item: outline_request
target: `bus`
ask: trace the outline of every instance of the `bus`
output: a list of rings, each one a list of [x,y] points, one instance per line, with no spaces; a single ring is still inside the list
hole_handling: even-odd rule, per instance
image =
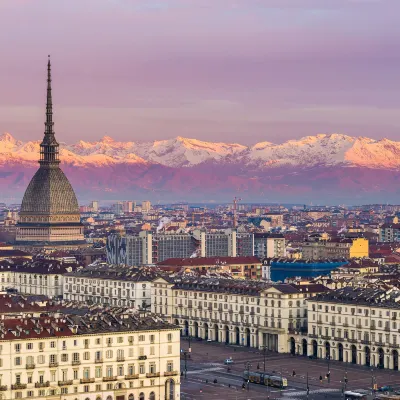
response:
[[[252,372],[246,370],[243,374],[243,380],[247,382],[260,384],[262,385],[275,387],[280,388],[286,388],[288,385],[288,380],[284,377],[278,376],[267,373],[259,372]]]

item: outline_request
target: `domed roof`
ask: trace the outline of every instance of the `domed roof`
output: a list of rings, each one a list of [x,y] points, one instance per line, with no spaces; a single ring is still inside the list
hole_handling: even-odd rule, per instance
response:
[[[72,186],[63,172],[58,166],[51,167],[47,166],[41,166],[35,174],[29,184],[23,198],[20,213],[22,215],[32,214],[36,215],[51,214],[80,214],[78,202]]]

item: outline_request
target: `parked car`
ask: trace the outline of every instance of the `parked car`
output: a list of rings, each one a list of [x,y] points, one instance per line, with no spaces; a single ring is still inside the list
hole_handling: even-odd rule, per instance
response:
[[[224,363],[225,365],[229,365],[234,364],[234,362],[232,358],[227,358],[229,359],[225,359]]]

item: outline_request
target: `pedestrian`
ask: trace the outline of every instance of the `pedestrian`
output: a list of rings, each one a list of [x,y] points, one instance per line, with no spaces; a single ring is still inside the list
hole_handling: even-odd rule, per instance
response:
[[[294,369],[292,375],[292,376],[296,376],[296,373]]]
[[[322,379],[322,375],[320,375],[319,379],[322,384],[323,377]]]

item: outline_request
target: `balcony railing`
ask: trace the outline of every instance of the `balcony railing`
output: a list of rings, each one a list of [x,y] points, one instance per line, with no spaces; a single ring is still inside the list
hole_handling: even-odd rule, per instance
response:
[[[125,375],[125,380],[139,379],[137,378],[139,378],[139,374],[132,374],[130,375]]]
[[[66,380],[64,381],[58,381],[58,386],[66,386],[71,385],[73,384],[73,380]]]
[[[11,389],[14,390],[18,390],[25,389],[27,388],[27,384],[23,384],[19,383],[20,384],[15,384],[11,385]],[[35,386],[36,388],[36,383]]]
[[[7,391],[8,390],[8,386],[6,385],[0,385],[0,391]]]
[[[357,343],[357,339],[349,338],[346,340],[351,343]]]
[[[179,374],[178,371],[167,371],[169,372],[164,372],[164,376],[174,376]]]
[[[103,358],[96,358],[95,361],[95,363],[103,363]]]
[[[125,361],[125,357],[121,356],[123,357],[117,357],[117,362],[124,362]]]
[[[58,367],[59,363],[58,365],[58,362],[50,362],[49,365],[49,367]]]
[[[26,364],[26,369],[35,369],[35,364]]]
[[[80,365],[81,363],[81,361],[79,360],[73,360],[72,363],[72,365]]]
[[[115,380],[117,380],[117,376],[112,376],[110,377],[103,377],[103,382],[117,381]]]
[[[95,382],[95,378],[82,378],[81,380],[80,378],[80,383],[83,384],[93,383]]]
[[[36,382],[35,384],[35,388],[43,388],[48,387],[50,386],[50,382],[48,381],[44,382]]]
[[[146,373],[146,377],[149,378],[160,377],[160,373],[158,372],[154,373]]]
[[[146,360],[147,358],[147,356],[145,355],[141,355],[143,356],[139,356],[138,359],[141,360]]]

